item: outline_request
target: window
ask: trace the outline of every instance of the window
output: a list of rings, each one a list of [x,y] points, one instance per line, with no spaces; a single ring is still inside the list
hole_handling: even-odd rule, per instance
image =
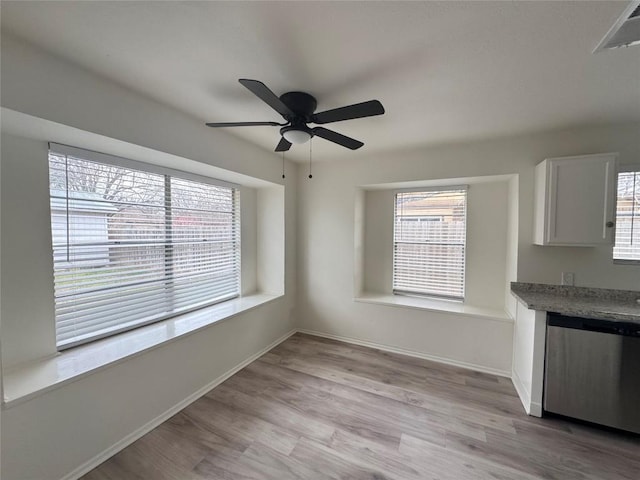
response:
[[[632,262],[640,262],[640,171],[619,172],[618,176],[615,241],[613,252],[613,260],[621,263]]]
[[[460,300],[464,298],[465,247],[466,235],[466,203],[467,191],[466,187],[444,187],[439,189],[405,192],[395,194],[394,229],[393,283],[393,292],[399,294],[414,294]]]
[[[239,193],[234,187],[202,177],[195,180],[192,176],[105,155],[62,146],[52,146],[49,155],[51,215],[55,294],[56,342],[60,350],[164,319],[174,315],[239,296],[240,262]]]

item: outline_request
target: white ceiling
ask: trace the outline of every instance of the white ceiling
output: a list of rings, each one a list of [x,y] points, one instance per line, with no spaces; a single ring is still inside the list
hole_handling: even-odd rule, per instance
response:
[[[313,142],[314,160],[345,158],[396,149],[576,126],[640,120],[640,46],[594,54],[590,53],[629,3],[625,1],[583,2],[229,2],[24,2],[2,1],[2,29],[112,80],[207,122],[281,120],[279,116],[237,82],[238,77],[262,80],[278,95],[291,90],[305,90],[318,98],[318,111],[372,99],[380,99],[388,112],[382,116],[325,125],[366,143],[358,152],[352,152],[318,138]],[[271,151],[280,138],[277,127],[246,127],[227,130]],[[289,158],[307,159],[308,146],[293,146]]]

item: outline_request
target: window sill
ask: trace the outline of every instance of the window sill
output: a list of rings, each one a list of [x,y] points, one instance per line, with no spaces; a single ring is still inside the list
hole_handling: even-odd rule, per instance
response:
[[[65,351],[50,358],[21,365],[4,372],[4,391],[3,406],[7,408],[15,405],[110,366],[200,330],[214,324],[282,297],[281,295],[254,294],[218,304],[124,333]]]
[[[396,295],[372,293],[373,292],[363,292],[359,297],[353,298],[356,302],[377,304],[395,307],[407,308],[474,317],[479,317],[485,319],[512,323],[513,319],[503,310],[480,307],[473,306],[459,302],[426,298]]]
[[[618,265],[640,265],[640,260],[620,259],[613,259],[613,264]]]

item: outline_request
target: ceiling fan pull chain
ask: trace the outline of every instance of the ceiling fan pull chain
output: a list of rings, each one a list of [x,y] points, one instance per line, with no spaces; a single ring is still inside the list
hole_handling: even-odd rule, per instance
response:
[[[311,179],[312,177],[312,137],[309,141],[309,173],[308,178]]]
[[[283,150],[282,155],[282,178],[285,179],[285,153]]]

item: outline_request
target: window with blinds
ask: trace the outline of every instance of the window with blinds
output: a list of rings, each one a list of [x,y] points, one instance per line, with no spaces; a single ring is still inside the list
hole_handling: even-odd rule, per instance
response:
[[[410,294],[431,296],[460,300],[464,297],[466,223],[466,209],[467,187],[443,187],[438,189],[395,193],[394,225],[393,292],[397,294]]]
[[[613,251],[613,259],[620,262],[640,262],[640,171],[631,171],[618,173],[617,192],[617,200],[615,232],[615,243]]]
[[[239,194],[235,187],[180,177],[179,173],[158,168],[159,173],[151,166],[69,147],[60,146],[49,151],[50,196],[55,292],[56,345],[61,350],[167,318],[172,316],[239,296],[240,262]],[[90,160],[95,157],[121,160],[107,163]]]

